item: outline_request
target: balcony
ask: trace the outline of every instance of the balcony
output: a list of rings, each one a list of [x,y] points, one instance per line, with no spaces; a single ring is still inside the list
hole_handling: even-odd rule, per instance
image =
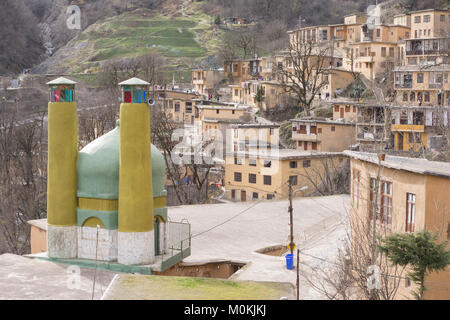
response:
[[[410,50],[408,51],[407,49],[406,53],[407,57],[409,55],[423,55],[423,53],[424,53],[422,49],[417,49],[415,50]]]
[[[429,89],[439,89],[443,87],[443,84],[441,83],[429,83]]]
[[[406,81],[408,82],[399,83],[395,83],[395,87],[397,88],[410,89],[412,88],[412,81]]]
[[[412,124],[392,124],[391,127],[391,131],[411,132],[423,132],[425,131],[425,127],[424,125]]]

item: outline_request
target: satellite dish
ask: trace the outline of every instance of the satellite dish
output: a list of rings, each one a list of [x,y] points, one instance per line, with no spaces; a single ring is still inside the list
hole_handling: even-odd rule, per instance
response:
[[[154,106],[155,104],[155,100],[153,99],[149,99],[148,102],[149,107],[150,106]]]

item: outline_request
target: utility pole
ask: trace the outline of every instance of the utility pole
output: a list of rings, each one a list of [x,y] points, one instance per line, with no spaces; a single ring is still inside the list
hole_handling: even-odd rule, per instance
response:
[[[297,296],[296,294],[297,300],[299,300],[299,284],[300,286],[299,279],[299,255],[300,251],[301,250],[297,249],[297,266],[296,270],[297,274],[296,286]]]
[[[293,213],[292,198],[293,196],[292,183],[290,178],[288,181],[288,186],[289,204],[289,208],[288,210],[290,214],[290,243],[289,245],[290,249],[290,253],[293,254],[294,247],[295,243],[294,245],[293,225]]]

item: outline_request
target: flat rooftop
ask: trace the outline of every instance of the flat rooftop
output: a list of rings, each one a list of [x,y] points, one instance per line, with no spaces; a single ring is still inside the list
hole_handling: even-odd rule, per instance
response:
[[[247,264],[231,276],[228,280],[242,280],[296,283],[296,270],[287,270],[284,256],[272,256],[256,252],[262,249],[274,246],[285,245],[289,243],[290,226],[289,225],[288,200],[263,200],[251,202],[230,202],[218,204],[169,207],[170,218],[176,221],[187,219],[191,225],[192,239],[192,246],[191,255],[182,261],[190,265],[227,260]],[[320,258],[334,261],[346,235],[346,227],[347,215],[350,207],[348,195],[334,195],[325,197],[293,198],[293,219],[294,241],[299,249],[309,255],[301,255],[300,277],[300,299],[322,299],[322,296],[309,286],[303,275],[308,273],[310,269],[304,265],[324,269],[331,266]]]
[[[430,161],[426,159],[419,158],[403,157],[398,156],[386,155],[385,157],[385,161],[381,161],[381,165],[388,168],[407,171],[416,173],[420,174],[438,176],[450,178],[450,163],[446,162]],[[361,152],[351,151],[345,150],[344,154],[352,158],[376,164],[378,164],[378,157],[376,153]]]
[[[317,158],[335,156],[344,156],[343,152],[330,152],[310,151],[306,151],[294,149],[283,149],[275,148],[266,150],[265,149],[244,151],[235,151],[226,153],[227,156],[246,157],[250,157],[254,158],[272,160],[292,160],[306,158],[308,159],[313,158]]]
[[[69,287],[69,280],[72,275],[68,265],[64,265],[42,260],[30,258],[12,254],[4,254],[0,256],[0,300],[91,300],[92,296],[94,274],[96,270],[80,268],[80,278],[79,287]],[[94,299],[100,299],[109,284],[115,275],[115,273],[106,271],[97,270]]]
[[[207,278],[194,278],[130,275],[98,270],[94,298],[99,299],[103,296],[108,299],[278,299],[283,296],[293,300],[292,289],[296,282],[296,270],[287,270],[285,256],[274,256],[258,253],[263,249],[288,244],[290,231],[287,200],[262,200],[253,202],[227,202],[219,204],[196,205],[169,207],[168,212],[173,221],[188,220],[192,227],[191,255],[183,260],[183,264],[191,265],[229,261],[245,265],[227,280]],[[309,285],[305,277],[317,268],[324,269],[330,267],[330,262],[335,260],[346,236],[347,216],[350,207],[348,194],[322,197],[293,198],[293,219],[294,241],[300,250],[300,299],[325,299]],[[93,284],[94,270],[81,268],[80,289],[70,289],[67,284],[70,273],[69,266],[43,260],[9,254],[0,255],[0,299],[66,299],[91,299]]]

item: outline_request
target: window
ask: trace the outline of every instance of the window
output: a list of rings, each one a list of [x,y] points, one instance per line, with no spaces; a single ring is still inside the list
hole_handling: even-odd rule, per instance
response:
[[[257,164],[257,160],[255,159],[249,159],[249,166],[256,166]]]
[[[337,104],[334,108],[335,113],[336,112],[339,112],[339,108],[340,109],[338,105]]]
[[[234,96],[239,96],[239,91],[240,90],[236,89],[234,91]]]
[[[407,92],[403,92],[403,99],[401,100],[405,101],[403,102],[408,101],[408,93]]]
[[[269,131],[269,133],[271,136],[274,135],[274,128],[270,128]]]
[[[185,106],[186,112],[187,113],[192,113],[192,102],[186,102],[186,108]]]
[[[331,132],[335,132],[335,126],[331,126]]]
[[[359,206],[359,200],[358,202],[359,196],[359,190],[360,172],[357,170],[353,169],[353,191],[352,189],[353,195],[353,206],[354,208],[358,208]]]
[[[180,104],[179,103],[175,103],[175,112],[180,112]]]
[[[430,22],[430,15],[424,15],[423,23],[424,22]]]
[[[302,164],[303,168],[306,168],[311,167],[311,160],[303,160]]]
[[[376,37],[380,37],[381,35],[381,29],[377,28],[376,31]]]
[[[382,181],[381,184],[381,211],[379,216],[377,217],[380,222],[384,224],[391,224],[392,216],[392,183],[390,182]]]
[[[310,134],[316,134],[317,132],[317,127],[315,126],[311,126],[310,129]]]
[[[382,57],[386,57],[386,47],[382,47],[381,50],[381,55]]]
[[[234,175],[234,181],[239,182],[243,181],[242,180],[242,174],[239,172],[235,172]]]
[[[415,16],[414,19],[414,23],[420,23],[421,21],[421,16]]]
[[[391,47],[389,49],[389,57],[394,57],[394,49],[395,48]]]
[[[258,199],[258,193],[257,192],[253,192],[252,197],[252,199],[255,199],[253,200]]]
[[[410,95],[410,101],[415,101],[415,92],[411,92]]]
[[[290,161],[290,167],[291,169],[296,168],[297,168],[297,161]]]
[[[306,134],[306,125],[300,125],[300,131],[299,129],[300,133],[301,134]]]
[[[220,112],[220,110],[218,108],[216,111],[216,114],[219,114]]]
[[[298,183],[298,178],[295,174],[294,176],[290,176],[289,179],[290,184],[293,185],[297,185]]]
[[[416,195],[411,193],[407,193],[406,196],[407,197],[406,202],[407,200],[406,207],[406,232],[414,232],[415,212]]]
[[[312,142],[311,147],[312,145],[312,150],[317,150],[317,142]]]
[[[320,134],[322,133],[322,128],[318,128],[318,129],[317,133]]]
[[[256,174],[249,174],[249,183],[251,183],[255,184],[256,182]]]
[[[430,93],[429,92],[425,92],[424,96],[424,100],[425,102],[429,102],[430,100]]]
[[[242,165],[242,158],[235,157],[234,160],[234,164],[237,165]]]
[[[346,106],[345,107],[345,112],[350,112],[350,106],[348,105]]]
[[[270,200],[274,198],[275,198],[273,194],[267,194],[266,198],[268,199],[266,200]]]
[[[440,20],[441,22],[445,22],[445,15],[440,15]]]
[[[264,185],[271,185],[271,176],[264,175],[263,177],[264,183]]]
[[[417,83],[423,83],[424,79],[424,74],[422,73],[418,73],[417,76]]]

